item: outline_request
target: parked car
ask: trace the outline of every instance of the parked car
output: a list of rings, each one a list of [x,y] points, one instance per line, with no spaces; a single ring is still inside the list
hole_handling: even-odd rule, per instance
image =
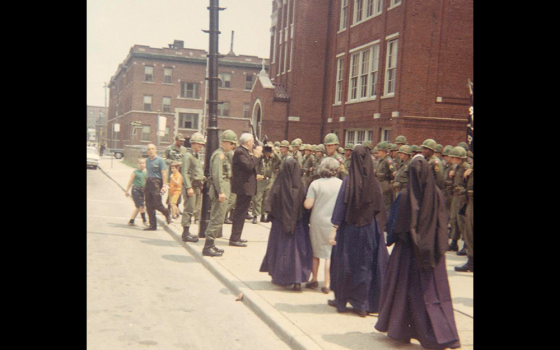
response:
[[[87,147],[87,167],[93,167],[93,169],[97,169],[97,168],[99,164],[99,159],[100,159],[98,150],[94,147]]]
[[[120,159],[123,158],[124,152],[124,150],[122,149],[112,149],[108,150],[114,155],[116,159]]]

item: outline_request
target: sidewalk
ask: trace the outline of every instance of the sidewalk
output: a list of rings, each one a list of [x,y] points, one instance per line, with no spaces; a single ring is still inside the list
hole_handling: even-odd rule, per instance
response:
[[[267,246],[270,223],[253,224],[247,220],[244,227],[243,238],[248,240],[248,247],[244,248],[232,247],[228,245],[231,225],[223,225],[223,238],[216,239],[216,245],[225,251],[222,257],[202,257],[203,239],[196,243],[185,243],[181,241],[182,229],[179,218],[167,226],[163,217],[158,211],[158,230],[165,230],[194,257],[231,290],[235,297],[243,292],[243,302],[294,349],[322,349],[326,350],[361,349],[397,349],[402,350],[423,349],[414,339],[410,345],[392,340],[385,334],[375,330],[376,316],[360,317],[353,313],[337,314],[336,309],[327,305],[327,300],[335,298],[332,292],[328,295],[322,293],[320,289],[314,290],[302,288],[302,293],[293,292],[290,288],[286,288],[272,284],[270,276],[259,271]],[[463,349],[473,349],[473,273],[459,273],[454,271],[454,267],[466,263],[466,257],[450,252],[446,255],[447,267],[455,312],[455,319]],[[101,159],[99,169],[103,172],[124,190],[130,177],[132,168],[105,154]],[[319,272],[319,289],[322,285],[324,261],[321,261]],[[197,235],[199,226],[192,224],[190,232]]]

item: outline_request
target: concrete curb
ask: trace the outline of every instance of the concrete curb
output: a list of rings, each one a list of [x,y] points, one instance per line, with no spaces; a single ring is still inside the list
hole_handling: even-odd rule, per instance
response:
[[[165,219],[156,216],[158,223],[174,240],[178,242],[206,268],[226,286],[234,295],[243,294],[243,303],[248,307],[280,337],[285,342],[294,349],[303,350],[320,350],[322,349],[310,336],[305,333],[297,326],[283,315],[259,295],[217,262],[210,257],[207,258],[202,255],[202,246],[192,243],[186,243],[181,240],[181,232],[167,224]],[[124,191],[125,189],[106,172],[100,167],[98,167],[105,175],[119,186]]]

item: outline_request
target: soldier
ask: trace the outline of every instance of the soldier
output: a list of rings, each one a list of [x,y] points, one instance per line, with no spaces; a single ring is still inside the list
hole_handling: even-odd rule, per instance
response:
[[[185,141],[184,136],[179,132],[175,137],[175,141],[173,145],[168,146],[165,150],[164,156],[167,167],[170,168],[171,164],[175,161],[181,162],[183,156],[187,153],[187,148],[183,146]]]
[[[279,149],[280,147],[280,152],[281,166],[281,168],[283,164],[285,159],[289,154],[290,146],[289,142],[287,140],[283,140],[280,144]]]
[[[182,165],[181,170],[183,179],[182,194],[184,201],[184,205],[181,224],[183,228],[182,241],[187,242],[198,242],[198,237],[191,235],[189,231],[192,217],[194,216],[197,208],[197,198],[201,198],[201,191],[204,180],[204,172],[198,155],[205,144],[204,136],[198,132],[191,135],[191,148],[182,158]]]
[[[312,173],[315,166],[316,159],[311,145],[306,143],[303,148],[304,152],[303,160],[302,165],[302,179],[306,189],[310,184],[313,179],[312,177]]]
[[[422,152],[421,148],[416,145],[412,145],[411,148],[413,155],[413,157],[418,154],[421,154]]]
[[[337,177],[343,179],[347,175],[347,171],[344,165],[344,157],[337,152],[338,144],[339,146],[339,141],[337,135],[333,133],[330,133],[325,136],[324,141],[325,149],[326,147],[327,156],[338,160],[340,164],[340,168]]]
[[[443,146],[441,144],[437,144],[435,150],[435,152],[434,152],[437,157],[441,160],[442,160],[442,156]]]
[[[237,135],[231,130],[225,130],[220,137],[221,145],[212,155],[210,159],[210,177],[208,180],[209,193],[211,204],[210,222],[205,233],[206,237],[205,245],[203,251],[203,256],[221,256],[224,251],[216,247],[214,242],[223,225],[227,207],[228,199],[231,192],[230,180],[232,175],[232,168],[226,157],[226,153],[231,151],[237,143]]]
[[[451,208],[451,203],[453,188],[453,179],[449,175],[451,170],[455,169],[455,165],[450,162],[448,157],[449,153],[453,146],[447,145],[443,150],[442,154],[443,158],[442,163],[443,161],[444,167],[444,187],[442,191],[446,200],[446,206],[449,213]]]
[[[354,144],[350,143],[347,143],[344,149],[344,159],[345,157],[344,165],[345,169],[350,169],[351,163],[351,158],[352,152],[354,148]]]
[[[291,142],[292,151],[292,156],[297,160],[300,167],[302,166],[303,158],[303,157],[299,149],[300,149],[301,145],[301,139],[296,139]]]
[[[257,218],[260,214],[260,222],[269,222],[268,218],[265,218],[265,214],[263,210],[264,204],[272,186],[274,179],[274,172],[275,164],[280,162],[279,156],[272,151],[273,144],[270,142],[264,147],[264,151],[260,161],[256,168],[257,174],[257,194],[252,198],[253,210],[253,224],[257,224]]]
[[[234,193],[230,193],[230,194],[227,207],[226,214],[224,221],[225,224],[233,224],[232,220],[235,213],[235,205],[237,197],[238,196]],[[233,165],[233,154],[237,146],[237,143],[235,143],[231,150],[225,154],[231,168]],[[219,238],[223,236],[221,230],[217,237]],[[231,185],[231,176],[229,180],[229,181]]]
[[[408,144],[405,136],[401,135],[400,135],[396,137],[395,142],[396,146],[399,151],[401,146],[406,145]],[[400,167],[402,162],[400,156],[398,156],[400,153],[397,151],[397,157],[396,161],[398,166]]]
[[[466,162],[467,152],[462,147],[456,146],[450,151],[449,156],[451,162],[456,165],[456,169],[451,171],[449,175],[453,180],[453,194],[451,204],[451,213],[450,217],[451,231],[451,238],[452,240],[449,246],[449,250],[457,251],[458,247],[457,243],[460,238],[465,236],[463,234],[465,227],[465,216],[459,214],[460,210],[467,203],[466,182],[464,175],[465,171],[469,169],[470,165]]]
[[[472,165],[471,168],[465,171],[464,176],[466,179],[467,203],[465,213],[465,227],[464,236],[465,242],[467,246],[467,263],[459,267],[454,267],[455,271],[464,272],[473,272],[473,230],[474,226],[473,217],[473,178],[474,170],[473,172],[474,165]]]
[[[401,165],[396,172],[394,172],[395,179],[392,185],[393,187],[395,199],[399,192],[406,188],[408,181],[408,166],[412,160],[412,152],[411,147],[407,145],[402,145],[397,152],[401,160]]]
[[[434,173],[437,185],[440,189],[444,189],[444,180],[443,167],[440,159],[435,156],[436,142],[432,139],[426,139],[422,145],[422,154],[426,159],[428,161],[431,168]]]
[[[401,161],[398,155],[398,151],[399,149],[397,145],[392,143],[390,143],[390,150],[389,154],[393,160],[395,168],[397,171],[400,166]]]
[[[322,144],[318,144],[320,145],[317,145],[314,152],[315,156],[315,165],[313,169],[312,175],[312,179],[314,180],[320,178],[318,168],[321,162],[325,156],[325,146]]]
[[[389,213],[391,205],[393,201],[393,191],[389,183],[395,178],[393,174],[395,170],[394,163],[392,159],[388,154],[389,150],[389,144],[384,141],[377,143],[378,163],[375,173],[380,183],[381,189],[382,194],[384,199],[384,203],[386,207],[387,213]]]

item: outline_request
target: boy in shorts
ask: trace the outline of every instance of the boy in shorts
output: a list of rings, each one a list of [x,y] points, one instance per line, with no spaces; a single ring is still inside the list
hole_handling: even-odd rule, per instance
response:
[[[178,218],[179,214],[177,203],[181,194],[181,190],[183,178],[180,172],[181,163],[176,161],[171,164],[171,175],[169,181],[169,201],[171,208],[172,218],[174,219]]]
[[[139,212],[140,212],[143,222],[145,226],[149,226],[145,215],[144,196],[144,189],[146,181],[146,173],[144,170],[146,167],[146,161],[143,157],[138,160],[138,169],[134,170],[129,181],[125,192],[125,196],[130,197],[129,191],[132,186],[132,197],[136,207],[131,216],[131,218],[128,223],[129,227],[134,225],[134,221]]]

